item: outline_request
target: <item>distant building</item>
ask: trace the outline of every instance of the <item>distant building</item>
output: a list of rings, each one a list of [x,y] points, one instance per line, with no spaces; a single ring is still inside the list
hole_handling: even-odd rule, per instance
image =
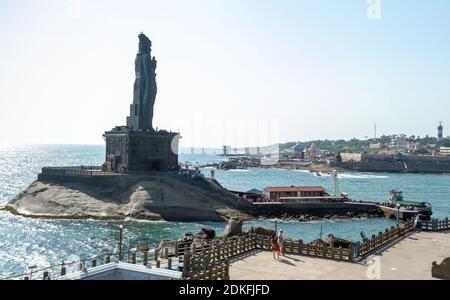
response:
[[[441,121],[438,127],[438,142],[441,142],[443,139],[443,125]]]
[[[318,155],[319,153],[319,149],[318,151],[317,147],[315,143],[312,143],[310,150],[310,155],[313,157]]]
[[[325,189],[320,186],[314,186],[296,187],[293,186],[289,187],[268,187],[264,189],[263,194],[266,199],[272,200],[276,200],[283,197],[321,197],[325,196]]]
[[[320,155],[320,151],[317,147],[315,143],[312,143],[310,147],[311,148],[305,148],[304,153],[304,157],[309,159],[313,159],[319,156]]]
[[[369,146],[370,149],[381,149],[381,143],[371,143]]]
[[[416,147],[416,143],[411,143],[405,135],[401,135],[394,138],[393,138],[388,146],[389,150],[391,150],[403,152],[411,152],[415,151]]]
[[[445,156],[450,156],[450,147],[440,147],[440,155]]]

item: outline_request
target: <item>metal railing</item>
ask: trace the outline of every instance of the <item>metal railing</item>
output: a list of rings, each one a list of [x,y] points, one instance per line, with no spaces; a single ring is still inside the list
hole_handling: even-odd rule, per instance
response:
[[[395,241],[400,239],[408,232],[414,229],[414,222],[411,220],[401,225],[397,225],[396,227],[392,226],[390,229],[386,229],[385,232],[381,232],[377,235],[372,235],[371,238],[366,240],[362,243],[356,243],[355,252],[355,258],[359,257],[363,257],[368,255]]]
[[[421,229],[425,231],[443,231],[447,230],[447,232],[450,228],[450,225],[448,217],[442,220],[434,219],[433,219],[430,221],[419,221],[420,226],[420,230]]]
[[[107,176],[118,175],[122,175],[125,173],[120,173],[105,171],[102,166],[68,166],[64,167],[46,167],[42,168],[41,175],[64,176]]]

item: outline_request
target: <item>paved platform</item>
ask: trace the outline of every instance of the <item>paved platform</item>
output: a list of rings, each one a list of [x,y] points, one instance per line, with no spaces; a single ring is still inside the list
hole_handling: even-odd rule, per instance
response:
[[[419,232],[410,235],[387,249],[371,256],[365,260],[358,263],[341,262],[337,261],[289,254],[278,261],[273,259],[271,251],[255,251],[232,261],[230,265],[230,280],[342,280],[346,279],[353,280],[367,280],[371,279],[394,280],[432,279],[431,274],[432,261],[437,261],[439,265],[445,258],[450,257],[450,232]]]

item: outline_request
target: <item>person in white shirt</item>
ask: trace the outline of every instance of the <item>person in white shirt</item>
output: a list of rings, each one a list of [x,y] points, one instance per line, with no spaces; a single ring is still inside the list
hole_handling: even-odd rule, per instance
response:
[[[280,255],[285,256],[284,249],[284,241],[283,232],[284,231],[280,230],[278,236],[277,242],[280,249]]]

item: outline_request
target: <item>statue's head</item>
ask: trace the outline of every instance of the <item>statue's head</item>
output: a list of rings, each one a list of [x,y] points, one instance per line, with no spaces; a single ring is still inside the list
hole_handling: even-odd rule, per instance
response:
[[[142,33],[138,35],[139,41],[139,52],[140,54],[145,53],[150,53],[152,44],[150,40],[145,34]]]

